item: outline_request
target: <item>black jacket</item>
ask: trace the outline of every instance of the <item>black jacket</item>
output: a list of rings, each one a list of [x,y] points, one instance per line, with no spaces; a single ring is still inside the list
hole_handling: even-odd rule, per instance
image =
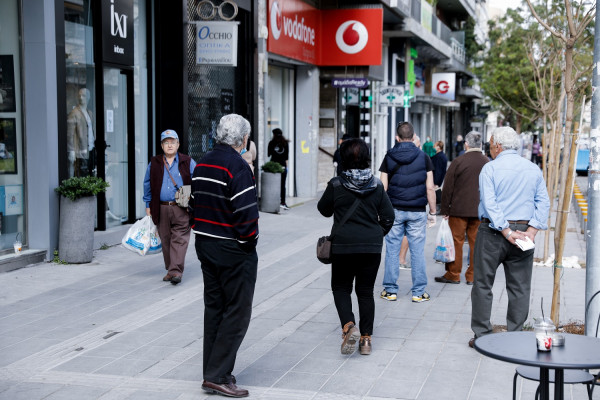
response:
[[[373,175],[368,183],[359,186],[354,182],[349,182],[344,175],[329,180],[328,185],[317,206],[321,214],[326,217],[334,216],[332,231],[337,230],[332,241],[332,253],[337,254],[366,253],[381,253],[383,238],[392,227],[394,220],[394,210],[380,180]],[[357,197],[361,199],[360,203],[354,212],[339,230],[337,226],[351,207]]]

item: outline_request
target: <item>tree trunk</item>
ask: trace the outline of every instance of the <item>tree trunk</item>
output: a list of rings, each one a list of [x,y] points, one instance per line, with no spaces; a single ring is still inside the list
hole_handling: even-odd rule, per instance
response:
[[[568,161],[568,168],[563,168],[563,178],[561,196],[561,202],[557,216],[557,227],[555,231],[555,251],[556,253],[554,271],[554,283],[551,314],[551,318],[556,325],[559,325],[560,309],[560,278],[562,274],[562,259],[563,257],[568,214],[573,190],[574,176],[574,169],[577,147],[577,133],[574,131],[571,138],[572,125],[574,110],[574,91],[572,77],[573,71],[573,42],[570,40],[565,49],[565,90],[567,101],[565,127],[565,145],[563,153],[563,165]]]

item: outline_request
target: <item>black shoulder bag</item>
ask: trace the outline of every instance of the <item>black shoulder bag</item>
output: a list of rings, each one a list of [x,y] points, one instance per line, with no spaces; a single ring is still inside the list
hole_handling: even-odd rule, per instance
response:
[[[336,231],[332,229],[331,235],[321,237],[318,239],[316,251],[317,257],[319,261],[325,264],[332,264],[331,253],[332,241]],[[349,218],[351,214],[355,211],[358,206],[360,202],[360,198],[357,197],[352,205],[348,210],[338,225],[336,230],[341,228]],[[334,187],[340,185],[339,180],[333,183]]]

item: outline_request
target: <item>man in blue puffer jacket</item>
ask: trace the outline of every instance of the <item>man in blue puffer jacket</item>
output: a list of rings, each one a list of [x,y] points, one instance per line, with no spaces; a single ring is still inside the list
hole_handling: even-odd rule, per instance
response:
[[[412,125],[408,122],[403,122],[398,125],[396,132],[396,145],[388,151],[380,168],[382,182],[394,207],[395,217],[394,225],[385,239],[386,245],[385,272],[383,282],[384,289],[381,293],[381,298],[392,301],[397,300],[399,269],[399,255],[402,239],[406,235],[408,239],[411,259],[412,289],[412,302],[421,302],[429,300],[430,296],[426,291],[427,281],[425,261],[425,251],[426,228],[435,224],[436,203],[433,176],[433,165],[430,158],[413,143],[414,130]],[[426,207],[429,203],[429,214]]]

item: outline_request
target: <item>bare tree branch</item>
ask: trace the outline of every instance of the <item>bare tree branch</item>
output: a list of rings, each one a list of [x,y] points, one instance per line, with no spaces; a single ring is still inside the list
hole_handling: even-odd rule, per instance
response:
[[[551,28],[548,24],[539,17],[532,4],[531,5],[531,0],[526,0],[531,12],[537,21],[550,33],[554,36],[560,39],[564,42],[567,43],[568,41],[567,37]]]

